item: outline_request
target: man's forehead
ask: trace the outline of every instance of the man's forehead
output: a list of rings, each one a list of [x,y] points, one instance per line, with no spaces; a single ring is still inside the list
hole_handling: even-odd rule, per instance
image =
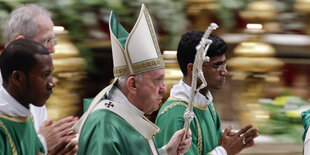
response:
[[[214,56],[210,58],[210,61],[211,63],[224,62],[226,61],[226,59],[225,55],[221,55],[219,56]]]

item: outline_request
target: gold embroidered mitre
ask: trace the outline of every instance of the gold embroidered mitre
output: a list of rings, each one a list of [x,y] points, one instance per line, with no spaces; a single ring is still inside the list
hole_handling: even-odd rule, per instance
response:
[[[160,68],[164,68],[164,64],[162,56],[159,47],[157,39],[151,19],[147,9],[143,3],[141,9],[141,10],[138,18],[133,28],[129,34],[119,22],[112,11],[110,15],[109,25],[111,41],[113,57],[114,69],[114,77],[118,77],[122,76],[135,74],[143,72]]]

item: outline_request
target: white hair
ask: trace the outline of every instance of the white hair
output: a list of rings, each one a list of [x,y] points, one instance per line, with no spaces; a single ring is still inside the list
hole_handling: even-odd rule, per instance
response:
[[[16,39],[19,35],[23,35],[24,37],[28,39],[32,39],[39,34],[39,30],[37,26],[37,17],[44,17],[52,19],[51,18],[51,13],[45,9],[37,5],[33,4],[26,4],[14,10],[10,15],[6,23],[5,30],[5,40],[6,44],[7,44]]]
[[[125,89],[127,79],[131,76],[135,76],[138,82],[142,81],[146,72],[141,72],[143,73],[134,74],[136,75],[130,75],[122,76],[118,78],[118,82],[117,86],[121,91],[124,87]]]

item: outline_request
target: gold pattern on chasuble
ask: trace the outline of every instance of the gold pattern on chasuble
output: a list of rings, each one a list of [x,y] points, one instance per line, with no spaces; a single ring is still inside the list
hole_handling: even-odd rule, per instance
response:
[[[184,103],[182,102],[176,102],[174,103],[173,103],[165,107],[159,115],[162,115],[163,114],[168,110],[176,106],[180,105],[186,107],[188,106]]]
[[[196,114],[195,117],[194,117],[197,123],[197,127],[198,139],[198,144],[196,144],[199,151],[199,155],[203,154],[202,153],[202,135],[199,121],[197,117],[196,118]],[[163,114],[170,109],[176,106],[180,105],[186,107],[187,107],[187,104],[186,104],[182,102],[175,102],[165,107],[159,115],[162,115]],[[181,99],[177,99],[173,97],[169,97],[168,100],[179,100]]]
[[[197,117],[196,116],[195,114],[195,119],[197,123],[198,138],[198,142],[197,146],[199,151],[199,155],[202,155],[202,135],[199,121]]]
[[[8,137],[11,148],[13,155],[17,155],[17,151],[15,145],[11,136],[11,135],[2,121],[0,119],[0,127],[4,129],[5,132]],[[1,117],[3,116],[2,114]]]
[[[195,103],[193,103],[193,106],[196,108],[203,110],[208,110],[209,109],[208,105],[203,105]],[[168,100],[176,100],[183,101],[187,103],[189,103],[189,101],[188,100],[175,97],[169,97]]]
[[[215,125],[217,125],[217,121],[216,118],[217,120],[215,108],[214,106],[214,103],[211,103],[212,111],[214,115]]]
[[[12,117],[5,115],[0,115],[0,117],[1,117],[8,120],[15,122],[27,122],[29,120],[29,116],[25,117]]]

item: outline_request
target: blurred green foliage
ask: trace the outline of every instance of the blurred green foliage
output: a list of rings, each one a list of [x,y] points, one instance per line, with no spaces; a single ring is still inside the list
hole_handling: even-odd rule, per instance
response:
[[[167,36],[165,40],[161,45],[161,49],[176,49],[181,34],[184,33],[188,23],[185,12],[185,1],[181,0],[52,0],[54,1],[46,0],[24,0],[2,1],[0,0],[0,23],[2,23],[0,27],[0,44],[4,45],[4,35],[3,33],[6,19],[8,18],[10,12],[21,5],[28,3],[35,3],[47,9],[52,12],[54,24],[64,26],[66,30],[68,30],[70,36],[75,43],[100,40],[109,40],[108,22],[110,11],[113,10],[119,18],[120,21],[129,32],[134,25],[140,10],[141,4],[144,3],[147,7],[152,17],[156,32]],[[88,68],[91,73],[96,73],[96,70],[92,64],[92,55],[91,50],[84,46],[78,46],[82,56],[83,56],[89,65]]]

